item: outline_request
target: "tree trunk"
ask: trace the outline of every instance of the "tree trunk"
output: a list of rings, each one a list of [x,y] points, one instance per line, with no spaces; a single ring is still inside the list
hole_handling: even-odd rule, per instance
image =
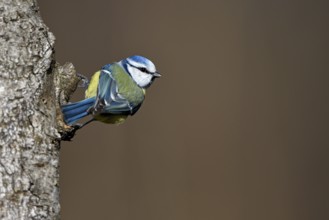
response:
[[[68,97],[74,90],[78,81],[72,65],[68,64],[62,67],[54,63],[54,37],[43,22],[40,16],[36,0],[0,0],[0,129],[0,219],[59,219],[60,206],[59,201],[59,165],[60,133],[70,129],[63,124],[59,107],[59,103]]]

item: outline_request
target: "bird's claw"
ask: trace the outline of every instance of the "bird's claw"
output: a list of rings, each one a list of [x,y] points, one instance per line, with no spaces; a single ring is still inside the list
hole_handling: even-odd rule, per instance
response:
[[[88,86],[89,85],[89,81],[87,77],[81,74],[77,73],[76,74],[80,79],[82,82],[82,83],[77,86],[82,87],[84,88]]]
[[[66,141],[71,141],[72,139],[75,135],[76,131],[82,127],[82,125],[80,124],[76,124],[71,126],[71,130],[67,131],[61,136],[61,140]]]

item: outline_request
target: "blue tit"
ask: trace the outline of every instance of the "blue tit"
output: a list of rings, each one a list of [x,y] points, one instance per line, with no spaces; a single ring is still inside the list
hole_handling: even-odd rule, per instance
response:
[[[74,125],[78,120],[91,114],[92,119],[80,126],[80,128],[90,122],[95,120],[111,124],[119,124],[124,122],[129,115],[134,115],[139,109],[144,101],[146,88],[150,86],[155,79],[161,76],[156,70],[156,68],[152,61],[142,56],[132,56],[117,62],[103,66],[101,70],[96,72],[92,77],[89,85],[85,93],[85,99],[81,101],[62,105],[62,114],[63,112],[65,122],[69,125]]]

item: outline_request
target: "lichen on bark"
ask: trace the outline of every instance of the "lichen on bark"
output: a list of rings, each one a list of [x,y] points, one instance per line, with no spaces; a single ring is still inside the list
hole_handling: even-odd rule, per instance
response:
[[[67,64],[62,67],[54,61],[54,44],[55,38],[41,19],[36,0],[0,0],[0,219],[59,219],[60,206],[59,201],[59,166],[60,134],[70,129],[63,123],[59,107],[61,102],[68,99],[69,95],[74,91],[78,82],[73,65]]]

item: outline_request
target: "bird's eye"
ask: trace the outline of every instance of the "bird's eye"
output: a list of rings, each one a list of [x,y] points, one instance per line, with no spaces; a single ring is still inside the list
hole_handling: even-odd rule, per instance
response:
[[[138,69],[141,71],[144,72],[148,73],[146,72],[148,72],[146,68],[142,67]]]

